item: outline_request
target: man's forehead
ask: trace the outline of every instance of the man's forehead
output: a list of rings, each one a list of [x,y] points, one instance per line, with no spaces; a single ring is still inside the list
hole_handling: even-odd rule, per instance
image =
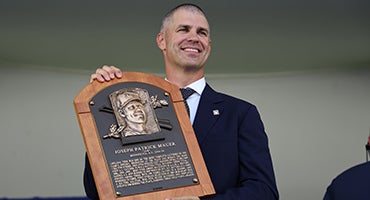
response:
[[[209,26],[208,22],[206,18],[202,13],[194,11],[182,9],[180,10],[178,10],[174,13],[172,21],[173,25],[177,27],[180,26],[188,26],[192,27],[194,26],[201,27],[201,28],[209,30]]]
[[[142,102],[136,99],[134,100],[132,100],[126,104],[142,104]]]

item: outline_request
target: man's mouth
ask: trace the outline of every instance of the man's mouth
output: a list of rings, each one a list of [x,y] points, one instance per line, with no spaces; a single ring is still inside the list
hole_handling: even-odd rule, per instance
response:
[[[200,53],[201,51],[199,49],[195,48],[182,48],[183,51],[190,52]]]
[[[144,117],[144,116],[143,112],[139,111],[138,111],[134,113],[134,116],[137,117]]]

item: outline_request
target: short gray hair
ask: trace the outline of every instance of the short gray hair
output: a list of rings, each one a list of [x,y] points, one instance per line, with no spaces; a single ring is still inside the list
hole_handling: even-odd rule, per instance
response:
[[[188,3],[184,3],[186,4],[181,4],[170,10],[164,17],[162,21],[161,27],[160,28],[160,32],[164,32],[164,29],[172,19],[173,16],[176,11],[181,9],[189,11],[203,15],[205,17],[206,17],[204,11],[198,6],[194,4]]]

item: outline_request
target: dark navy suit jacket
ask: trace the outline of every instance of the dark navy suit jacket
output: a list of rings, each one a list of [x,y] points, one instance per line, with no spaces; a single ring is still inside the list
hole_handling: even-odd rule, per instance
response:
[[[195,132],[212,181],[216,191],[216,195],[201,199],[228,200],[277,200],[279,197],[274,174],[270,153],[269,154],[268,139],[264,127],[259,114],[255,106],[247,102],[215,91],[207,84],[202,94],[193,126]],[[84,176],[84,184],[87,195],[91,198],[95,199],[98,197],[88,161],[86,160],[86,164]]]
[[[366,200],[370,199],[370,161],[353,167],[348,169],[336,177],[328,187],[323,200]]]

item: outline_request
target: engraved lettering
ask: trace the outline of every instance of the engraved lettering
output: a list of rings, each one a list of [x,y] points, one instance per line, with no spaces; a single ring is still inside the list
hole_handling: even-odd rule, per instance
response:
[[[110,163],[110,166],[116,186],[119,188],[138,185],[159,182],[159,181],[176,179],[185,177],[194,176],[194,172],[190,162],[188,154],[185,152],[179,152],[175,153],[161,155],[158,155],[147,157],[134,158],[129,160],[124,160]],[[174,145],[174,143],[166,143],[169,145]]]
[[[163,150],[159,150],[157,149],[164,148],[172,147],[176,146],[176,143],[174,142],[165,142],[167,143],[162,143],[154,145],[139,146],[130,148],[127,148],[117,149],[113,152],[116,154],[133,153],[135,154],[130,155],[131,157],[136,155],[137,154],[148,153],[152,153],[152,150],[157,153],[162,152],[163,152]]]

